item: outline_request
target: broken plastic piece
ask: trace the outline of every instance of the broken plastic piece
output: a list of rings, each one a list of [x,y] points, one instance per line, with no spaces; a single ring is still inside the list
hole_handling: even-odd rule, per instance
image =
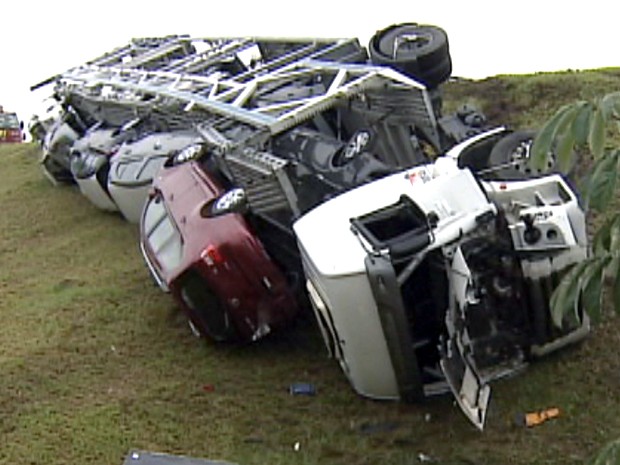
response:
[[[546,421],[551,419],[556,418],[560,415],[560,410],[557,408],[549,408],[541,411],[522,414],[517,415],[516,419],[516,423],[521,426],[530,427],[539,425]]]
[[[289,386],[289,391],[291,395],[303,395],[312,396],[316,394],[316,390],[314,385],[309,383],[294,383]]]
[[[433,463],[437,461],[437,460],[428,455],[423,453],[419,453],[418,456],[418,458],[419,462],[426,463]]]

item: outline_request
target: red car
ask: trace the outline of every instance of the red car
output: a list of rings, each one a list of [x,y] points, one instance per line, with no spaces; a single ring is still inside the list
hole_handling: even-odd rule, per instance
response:
[[[152,192],[145,206],[141,222],[141,250],[152,274],[162,289],[169,291],[187,315],[193,331],[216,340],[234,340],[253,341],[288,323],[296,315],[298,306],[285,276],[271,258],[242,215],[238,213],[213,214],[217,207],[230,201],[235,191],[227,194],[223,185],[204,167],[206,162],[193,160],[164,168],[154,183]]]

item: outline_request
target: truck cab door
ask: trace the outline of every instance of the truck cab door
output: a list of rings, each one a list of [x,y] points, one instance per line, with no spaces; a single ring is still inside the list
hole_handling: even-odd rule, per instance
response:
[[[472,423],[481,431],[484,427],[490,397],[490,388],[480,375],[475,362],[466,325],[467,309],[475,297],[470,294],[471,273],[466,263],[460,248],[456,248],[449,263],[450,305],[446,313],[446,322],[447,335],[441,343],[441,356],[440,365],[452,392],[461,409]]]

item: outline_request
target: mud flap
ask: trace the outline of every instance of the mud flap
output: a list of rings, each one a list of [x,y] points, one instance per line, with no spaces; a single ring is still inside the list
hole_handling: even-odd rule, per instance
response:
[[[490,388],[479,375],[469,343],[470,339],[466,328],[465,321],[469,304],[468,288],[472,278],[470,270],[466,263],[460,248],[457,248],[451,263],[450,275],[450,307],[446,314],[446,327],[448,336],[441,345],[441,356],[440,365],[452,392],[461,409],[469,419],[479,430],[483,430],[490,397]]]
[[[397,381],[400,398],[405,401],[421,401],[425,395],[412,339],[409,331],[410,324],[407,318],[399,287],[393,266],[388,258],[384,256],[376,256],[368,255],[365,260],[365,264],[370,284],[376,303],[379,316]]]

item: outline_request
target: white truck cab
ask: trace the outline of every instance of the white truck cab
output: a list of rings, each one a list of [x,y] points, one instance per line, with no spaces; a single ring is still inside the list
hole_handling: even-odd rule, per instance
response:
[[[589,328],[587,317],[578,311],[575,321],[566,321],[561,329],[551,324],[548,299],[563,269],[587,256],[584,215],[572,190],[558,174],[521,181],[480,181],[466,168],[458,168],[458,157],[440,157],[434,163],[405,170],[349,191],[323,203],[300,218],[293,226],[302,256],[308,292],[327,347],[340,364],[356,392],[371,398],[413,400],[450,389],[466,416],[482,430],[490,394],[489,380],[514,373],[525,365],[530,356],[540,355],[585,336]]]

